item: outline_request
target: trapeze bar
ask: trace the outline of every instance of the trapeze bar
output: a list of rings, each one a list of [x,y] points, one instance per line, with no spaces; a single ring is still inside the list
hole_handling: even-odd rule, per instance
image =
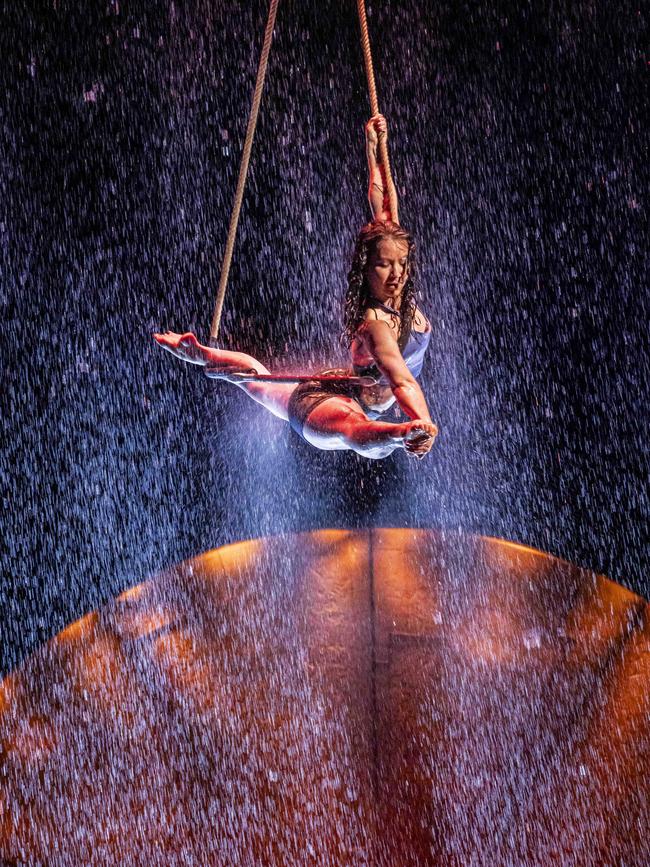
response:
[[[241,373],[236,372],[227,374],[228,379],[235,381],[253,381],[279,383],[301,383],[312,382],[324,384],[331,383],[338,383],[352,386],[367,387],[376,386],[379,380],[369,376],[362,376],[324,375],[320,374],[314,375],[296,375]],[[209,366],[206,370],[206,375],[210,376]]]

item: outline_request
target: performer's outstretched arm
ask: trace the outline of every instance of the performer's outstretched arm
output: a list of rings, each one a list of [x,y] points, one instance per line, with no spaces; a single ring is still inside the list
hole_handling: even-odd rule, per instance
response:
[[[406,365],[393,332],[388,324],[382,320],[366,321],[360,331],[370,352],[380,370],[388,380],[392,391],[400,407],[410,419],[421,419],[432,424],[431,418],[424,395],[417,381]]]
[[[387,137],[387,124],[384,116],[379,114],[372,117],[366,125],[366,149],[369,173],[369,182],[368,197],[373,217],[373,220],[391,220],[391,214],[389,197],[385,171],[379,155],[379,137]]]

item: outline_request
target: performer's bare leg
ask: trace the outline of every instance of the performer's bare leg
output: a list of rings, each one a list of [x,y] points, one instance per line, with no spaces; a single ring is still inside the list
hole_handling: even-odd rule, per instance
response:
[[[193,333],[180,334],[168,331],[164,334],[154,334],[155,340],[163,347],[182,360],[205,367],[209,365],[223,369],[224,375],[229,372],[254,371],[261,374],[268,374],[269,370],[255,358],[245,353],[212,348],[201,345]],[[288,420],[288,404],[291,394],[295,388],[295,384],[246,382],[233,379],[234,384],[248,393],[251,398],[262,405],[276,416],[286,421]]]
[[[315,446],[325,450],[350,449],[367,458],[380,459],[390,454],[396,449],[404,448],[411,455],[418,456],[421,446],[431,438],[437,435],[437,426],[423,420],[417,420],[400,423],[381,422],[368,419],[357,402],[344,396],[336,396],[324,401],[309,414],[303,427],[303,434],[306,440]]]

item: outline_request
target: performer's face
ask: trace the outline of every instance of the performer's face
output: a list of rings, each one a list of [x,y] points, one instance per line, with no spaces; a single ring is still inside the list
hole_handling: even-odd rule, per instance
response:
[[[408,248],[407,243],[388,238],[380,240],[369,257],[366,275],[368,283],[372,296],[383,303],[395,302],[399,300],[408,274]]]

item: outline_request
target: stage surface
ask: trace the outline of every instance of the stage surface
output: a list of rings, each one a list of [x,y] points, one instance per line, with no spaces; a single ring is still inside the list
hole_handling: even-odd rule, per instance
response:
[[[425,865],[645,865],[650,864],[650,631],[647,602],[604,578],[528,548],[497,540],[429,530],[376,529],[363,531],[327,530],[238,543],[206,553],[122,594],[116,601],[67,628],[4,681],[0,690],[0,857],[5,864],[84,865]]]

